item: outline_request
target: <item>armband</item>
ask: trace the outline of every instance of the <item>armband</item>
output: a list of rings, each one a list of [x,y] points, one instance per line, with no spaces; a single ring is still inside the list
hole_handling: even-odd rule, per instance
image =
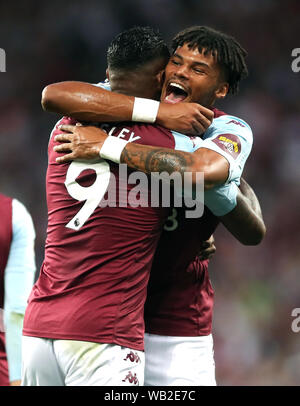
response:
[[[120,163],[120,160],[123,149],[124,149],[128,142],[122,139],[112,136],[108,136],[104,142],[100,150],[99,154],[101,158],[106,159],[112,161],[116,163]]]
[[[157,114],[159,107],[159,102],[154,100],[142,98],[135,97],[134,101],[134,105],[132,115],[132,121],[140,122],[153,123],[156,121]]]

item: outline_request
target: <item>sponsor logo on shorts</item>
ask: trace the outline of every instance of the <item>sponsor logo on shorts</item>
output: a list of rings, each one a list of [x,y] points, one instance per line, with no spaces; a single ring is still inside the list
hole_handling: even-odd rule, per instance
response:
[[[127,381],[132,384],[136,385],[140,384],[139,383],[138,379],[135,372],[133,375],[131,371],[129,371],[125,378],[121,381],[124,382],[126,382]]]
[[[224,134],[220,135],[214,139],[212,141],[217,145],[224,151],[228,153],[235,159],[238,157],[241,151],[241,144],[239,139],[237,135],[231,134]]]
[[[129,361],[134,362],[139,363],[140,362],[140,358],[138,354],[136,352],[130,351],[126,356],[124,359],[124,361],[131,360]]]

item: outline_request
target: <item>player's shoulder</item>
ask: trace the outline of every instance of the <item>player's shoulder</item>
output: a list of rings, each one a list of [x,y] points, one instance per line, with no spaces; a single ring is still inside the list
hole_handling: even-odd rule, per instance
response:
[[[12,203],[12,209],[13,223],[15,228],[17,226],[23,230],[27,228],[33,229],[33,224],[32,217],[26,205],[19,200],[15,198],[13,198]]]
[[[215,117],[213,121],[213,125],[218,126],[225,126],[232,127],[236,129],[247,129],[251,131],[251,128],[249,124],[244,120],[239,117],[225,113],[223,114]]]
[[[252,130],[249,124],[245,120],[241,118],[227,113],[222,113],[224,114],[216,115],[211,125],[208,129],[204,135],[204,139],[210,137],[214,135],[231,134],[235,135],[247,142],[252,144],[253,140],[253,135]]]

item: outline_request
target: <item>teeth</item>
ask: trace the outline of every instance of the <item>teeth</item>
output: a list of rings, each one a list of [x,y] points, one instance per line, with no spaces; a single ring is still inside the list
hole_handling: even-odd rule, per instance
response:
[[[177,83],[172,82],[168,85],[175,87],[176,87],[184,91],[185,92],[186,92],[185,88],[179,84]]]

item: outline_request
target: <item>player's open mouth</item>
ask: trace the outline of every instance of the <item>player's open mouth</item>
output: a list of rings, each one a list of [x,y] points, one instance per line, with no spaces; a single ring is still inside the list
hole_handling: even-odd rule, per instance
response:
[[[188,91],[180,84],[175,82],[169,82],[166,89],[166,95],[164,99],[165,102],[176,104],[175,103],[181,102],[186,99],[188,95]]]

